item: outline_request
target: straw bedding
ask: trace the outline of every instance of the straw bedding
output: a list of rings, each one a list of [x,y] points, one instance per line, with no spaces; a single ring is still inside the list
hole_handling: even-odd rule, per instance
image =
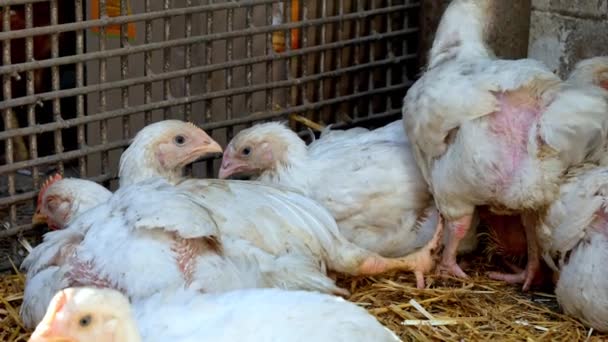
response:
[[[340,279],[338,283],[352,291],[351,300],[366,308],[384,324],[395,332],[405,341],[589,341],[607,341],[608,336],[590,330],[574,319],[560,313],[553,295],[539,292],[522,293],[519,287],[490,280],[483,275],[489,268],[484,257],[476,257],[469,260],[469,280],[448,279],[437,277],[427,277],[430,289],[418,290],[412,275],[402,273],[381,277]],[[24,275],[14,273],[0,276],[0,341],[26,341],[29,335],[20,322],[18,313],[23,293]]]

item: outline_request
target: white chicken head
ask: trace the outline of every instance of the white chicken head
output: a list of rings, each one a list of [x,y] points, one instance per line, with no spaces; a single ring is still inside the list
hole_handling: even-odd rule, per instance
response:
[[[283,164],[289,164],[290,158],[299,158],[307,153],[307,148],[305,142],[299,138],[297,134],[288,128],[284,123],[276,122],[270,122],[256,125],[252,127],[241,131],[233,138],[227,146],[223,156],[222,162],[218,177],[221,179],[237,176],[258,176],[267,171],[271,171]]]
[[[206,156],[222,153],[222,147],[203,130],[191,123],[178,120],[164,120],[147,126],[137,133],[130,146],[124,152],[121,157],[119,175],[120,187],[156,176],[160,176],[174,183],[181,177],[183,168],[198,159]]]
[[[73,342],[96,341],[139,341],[139,336],[132,326],[133,321],[129,302],[127,298],[119,292],[111,289],[83,288],[67,288],[55,294],[42,321],[36,328],[29,341],[34,342],[69,341]]]
[[[38,196],[36,211],[32,219],[33,226],[41,225],[46,223],[51,230],[61,229],[68,225],[75,217],[87,210],[97,205],[106,201],[112,196],[111,192],[102,186],[92,181],[82,179],[70,178],[63,179],[60,174],[55,174],[47,179],[42,186]]]
[[[608,57],[603,56],[585,59],[578,62],[573,70],[568,77],[568,81],[578,85],[587,85],[592,84],[608,90]]]

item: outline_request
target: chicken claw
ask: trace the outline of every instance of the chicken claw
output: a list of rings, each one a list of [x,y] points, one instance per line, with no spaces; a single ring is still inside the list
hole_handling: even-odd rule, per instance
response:
[[[467,274],[461,269],[456,260],[457,250],[460,242],[466,235],[471,225],[473,217],[472,215],[468,215],[456,220],[448,222],[449,230],[449,238],[440,264],[437,269],[437,273],[442,274],[446,274],[461,278],[468,278]]]
[[[443,229],[443,223],[440,217],[436,230],[432,239],[423,247],[417,251],[401,258],[390,259],[388,258],[368,258],[361,266],[361,273],[371,275],[386,272],[392,270],[409,270],[414,272],[416,279],[417,288],[423,289],[425,286],[424,274],[429,273],[435,267],[436,261],[436,257],[441,248]]]
[[[535,278],[541,276],[541,266],[540,262],[539,249],[537,245],[536,232],[534,227],[529,225],[524,224],[526,235],[528,254],[528,260],[524,270],[520,270],[514,269],[515,273],[488,272],[488,276],[492,279],[505,281],[509,283],[518,284],[523,283],[522,290],[527,291],[529,290]]]

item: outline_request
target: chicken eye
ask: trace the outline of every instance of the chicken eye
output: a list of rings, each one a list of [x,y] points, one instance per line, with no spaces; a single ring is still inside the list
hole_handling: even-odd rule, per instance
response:
[[[183,145],[185,143],[186,139],[183,135],[176,135],[174,139],[175,144],[179,145]]]
[[[245,147],[244,149],[243,147],[242,154],[245,156],[249,156],[251,152],[251,148],[249,147]]]
[[[91,324],[92,320],[92,316],[89,314],[85,315],[80,318],[78,323],[80,327],[87,327]]]

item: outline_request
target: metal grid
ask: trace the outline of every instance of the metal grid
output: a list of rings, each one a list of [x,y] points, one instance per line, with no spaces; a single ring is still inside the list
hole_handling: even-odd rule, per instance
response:
[[[134,134],[145,124],[169,117],[195,121],[221,143],[226,143],[238,130],[260,121],[289,118],[294,130],[307,125],[337,123],[356,125],[365,124],[371,119],[398,118],[402,97],[417,72],[418,0],[344,0],[338,1],[280,0],[162,0],[85,1],[81,0],[3,0],[0,6],[2,21],[0,40],[2,44],[2,96],[0,104],[4,127],[0,134],[0,142],[4,144],[4,163],[0,165],[0,214],[10,227],[0,232],[0,240],[30,230],[29,219],[39,185],[51,173],[57,171],[115,186],[118,158]],[[215,172],[212,160],[193,166],[194,176],[205,176]],[[24,49],[25,56],[16,56]]]

